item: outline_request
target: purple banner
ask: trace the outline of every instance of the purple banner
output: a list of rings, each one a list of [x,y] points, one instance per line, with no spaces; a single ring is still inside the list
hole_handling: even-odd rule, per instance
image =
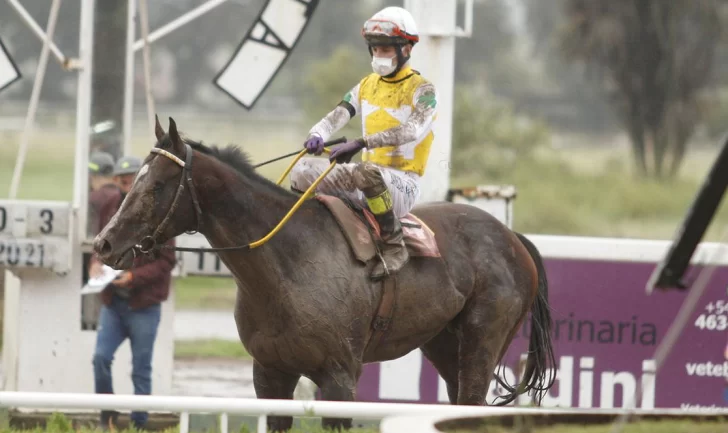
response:
[[[545,259],[550,286],[550,302],[554,324],[554,348],[557,365],[557,380],[541,405],[547,407],[619,408],[628,403],[637,387],[643,387],[643,395],[636,403],[637,408],[728,408],[728,354],[726,346],[728,337],[728,267],[721,267],[715,271],[707,289],[665,363],[656,375],[653,355],[685,299],[686,292],[671,291],[646,294],[645,285],[655,266],[650,263],[591,261]],[[358,401],[378,401],[424,403],[448,402],[444,383],[430,363],[417,350],[398,360],[365,366],[358,388]],[[515,372],[521,355],[526,353],[530,325],[527,321],[514,340],[504,360],[507,383],[516,384]],[[487,400],[490,404],[500,390],[492,382]],[[694,280],[700,268],[691,268],[686,276],[688,281]],[[518,403],[528,404],[529,396],[522,396]]]

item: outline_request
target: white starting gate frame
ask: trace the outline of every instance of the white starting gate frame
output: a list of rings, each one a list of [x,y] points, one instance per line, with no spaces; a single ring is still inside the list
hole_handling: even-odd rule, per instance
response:
[[[92,361],[96,333],[82,329],[81,318],[83,253],[87,252],[86,231],[90,121],[91,76],[93,45],[94,0],[80,2],[79,58],[66,58],[52,40],[61,0],[53,0],[45,32],[17,0],[8,0],[28,26],[44,42],[32,92],[14,175],[9,200],[0,200],[0,267],[5,269],[5,292],[3,344],[4,391],[77,392],[94,392]],[[22,200],[15,199],[33,125],[49,54],[53,54],[64,69],[78,73],[74,178],[73,202]],[[172,314],[174,302],[172,298],[164,305],[153,362],[154,393],[168,394],[171,389],[173,358]],[[121,346],[115,358],[113,372],[115,391],[121,393],[132,393],[130,351],[128,342]]]

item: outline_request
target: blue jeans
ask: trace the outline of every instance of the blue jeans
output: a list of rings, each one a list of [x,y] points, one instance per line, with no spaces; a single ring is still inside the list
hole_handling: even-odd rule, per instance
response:
[[[132,379],[134,387],[134,394],[141,395],[151,395],[151,377],[153,350],[161,315],[161,305],[159,304],[136,310],[132,310],[125,299],[114,296],[111,305],[103,305],[100,313],[95,352],[93,359],[95,382],[95,393],[113,394],[111,366],[116,351],[126,338],[130,340],[132,359]],[[141,427],[146,423],[148,416],[147,412],[131,412],[131,421],[136,427]]]

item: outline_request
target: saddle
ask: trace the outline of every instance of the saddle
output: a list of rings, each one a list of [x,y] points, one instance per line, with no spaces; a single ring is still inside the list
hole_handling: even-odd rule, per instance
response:
[[[365,264],[378,256],[378,243],[381,239],[379,226],[373,214],[368,210],[344,198],[332,195],[317,194],[315,198],[323,204],[333,215],[346,239],[356,259]],[[423,257],[440,258],[441,256],[434,233],[426,224],[413,214],[409,213],[400,219],[403,233],[404,242],[410,257]],[[398,285],[397,273],[384,278],[381,282],[382,286],[382,294],[376,315],[372,323],[373,332],[369,339],[365,348],[365,356],[377,346],[390,324],[394,310]]]
[[[356,259],[365,264],[377,256],[377,244],[380,240],[380,228],[373,214],[368,210],[346,199],[331,195],[319,195],[314,197],[326,206],[333,215],[345,237]],[[434,233],[427,225],[411,212],[399,219],[402,227],[404,242],[410,257],[428,257],[437,258],[441,257]]]

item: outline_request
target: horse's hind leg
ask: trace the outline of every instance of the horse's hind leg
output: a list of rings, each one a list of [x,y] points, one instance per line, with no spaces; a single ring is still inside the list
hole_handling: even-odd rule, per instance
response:
[[[361,368],[359,368],[359,372],[355,373],[344,371],[346,370],[338,366],[316,375],[312,378],[321,390],[322,399],[326,401],[352,401],[354,400],[357,381]],[[324,429],[341,430],[347,430],[352,428],[352,418],[324,418],[322,420],[322,426]]]
[[[459,341],[457,335],[446,328],[420,348],[425,356],[431,362],[445,382],[447,386],[448,397],[451,404],[456,404],[458,397],[458,369],[459,360],[458,356],[459,350]]]
[[[264,367],[256,361],[254,361],[253,370],[254,386],[257,398],[266,399],[292,399],[294,390],[301,375],[294,375],[274,369]],[[275,432],[284,432],[289,430],[292,425],[293,418],[289,416],[272,416],[268,418],[268,430]]]
[[[524,312],[519,298],[495,295],[491,297],[477,300],[464,311],[460,323],[462,342],[459,354],[458,394],[457,405],[484,405],[489,386],[504,346],[509,342],[513,335],[512,330],[520,321]],[[491,291],[498,292],[497,288],[491,287]],[[509,293],[508,289],[501,292]]]

